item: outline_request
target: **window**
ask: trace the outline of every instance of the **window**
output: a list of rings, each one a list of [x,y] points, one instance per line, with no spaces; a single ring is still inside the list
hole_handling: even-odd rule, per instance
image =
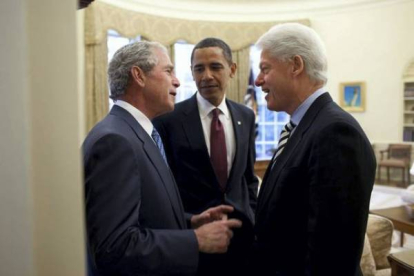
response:
[[[108,62],[110,61],[117,50],[126,45],[134,42],[139,41],[142,39],[140,35],[136,37],[131,39],[124,37],[119,34],[114,30],[108,30],[107,35],[108,56]],[[109,110],[111,109],[113,105],[113,101],[109,97]]]
[[[175,69],[176,75],[180,82],[180,86],[177,90],[176,102],[180,102],[191,97],[197,90],[196,84],[193,80],[191,69],[191,53],[194,47],[194,44],[188,44],[181,41],[174,44],[175,65]]]
[[[271,158],[278,142],[280,134],[284,126],[289,120],[289,115],[284,112],[280,112],[268,111],[266,103],[265,96],[260,87],[255,87],[258,109],[258,135],[256,138],[256,156],[258,160],[265,160]],[[176,75],[180,82],[180,86],[176,98],[176,102],[182,101],[191,97],[197,90],[195,83],[193,79],[190,66],[191,66],[190,56],[195,45],[180,41],[174,44],[175,68]],[[143,38],[140,35],[133,39],[126,38],[119,35],[116,31],[110,30],[108,33],[108,61],[112,59],[113,54],[121,47],[132,42],[139,41]],[[254,79],[259,73],[260,52],[256,47],[252,46],[250,51],[251,67],[253,71]],[[112,100],[109,100],[110,109],[113,104]]]

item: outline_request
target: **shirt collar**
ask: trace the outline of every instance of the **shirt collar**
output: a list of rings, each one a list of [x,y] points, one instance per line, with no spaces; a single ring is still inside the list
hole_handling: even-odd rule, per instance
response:
[[[114,104],[124,109],[130,113],[138,122],[144,129],[148,134],[150,136],[151,136],[153,129],[153,125],[151,121],[138,109],[129,103],[121,100],[117,100]]]
[[[317,90],[308,97],[294,112],[291,117],[291,121],[297,126],[299,124],[306,112],[315,100],[321,95],[325,93],[326,93],[326,89],[323,87]]]
[[[212,110],[216,108],[215,106],[210,103],[210,102],[202,97],[198,91],[196,95],[199,110],[201,119],[205,118],[210,114]],[[221,112],[225,115],[226,119],[229,119],[229,112],[228,108],[226,104],[226,97],[224,96],[222,101],[217,108],[219,108]]]

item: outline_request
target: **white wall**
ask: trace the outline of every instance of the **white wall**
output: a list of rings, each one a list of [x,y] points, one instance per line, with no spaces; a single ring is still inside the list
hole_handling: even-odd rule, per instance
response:
[[[322,15],[310,18],[312,26],[322,37],[326,44],[329,58],[329,74],[328,89],[335,100],[339,102],[339,82],[366,81],[367,102],[366,113],[351,113],[361,124],[371,141],[379,142],[402,141],[402,127],[403,93],[402,76],[405,68],[414,57],[414,1],[378,6],[363,10],[343,12],[329,15]]]
[[[86,136],[86,123],[85,96],[85,50],[84,27],[84,23],[85,9],[77,11],[76,15],[77,35],[77,45],[78,67],[78,99],[79,121],[79,131],[78,140],[79,146],[81,146]]]
[[[15,276],[62,276],[85,275],[83,207],[83,199],[79,145],[79,121],[77,73],[76,24],[76,0],[67,1],[45,0],[1,0],[0,5],[0,59],[2,63],[0,67],[0,127],[1,131],[0,160],[0,275]]]

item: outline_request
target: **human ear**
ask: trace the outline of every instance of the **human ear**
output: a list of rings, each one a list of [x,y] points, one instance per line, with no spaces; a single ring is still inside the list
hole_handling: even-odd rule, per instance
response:
[[[130,73],[131,73],[132,80],[140,86],[143,87],[145,86],[146,77],[144,73],[141,68],[137,66],[133,66],[131,69]]]
[[[231,74],[230,72],[230,77],[233,78],[235,74],[237,69],[237,65],[236,63],[232,63],[230,66]]]
[[[292,69],[292,73],[297,76],[298,75],[304,71],[305,66],[303,58],[299,55],[295,55],[292,59],[292,65],[293,63]]]

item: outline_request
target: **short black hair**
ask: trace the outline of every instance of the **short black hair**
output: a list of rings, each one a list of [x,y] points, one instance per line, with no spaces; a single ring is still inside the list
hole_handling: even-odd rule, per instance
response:
[[[209,37],[202,40],[195,45],[191,54],[191,64],[193,64],[193,61],[195,50],[203,48],[214,47],[222,48],[223,54],[229,65],[233,64],[232,57],[231,49],[230,49],[229,45],[222,40],[221,39]]]

